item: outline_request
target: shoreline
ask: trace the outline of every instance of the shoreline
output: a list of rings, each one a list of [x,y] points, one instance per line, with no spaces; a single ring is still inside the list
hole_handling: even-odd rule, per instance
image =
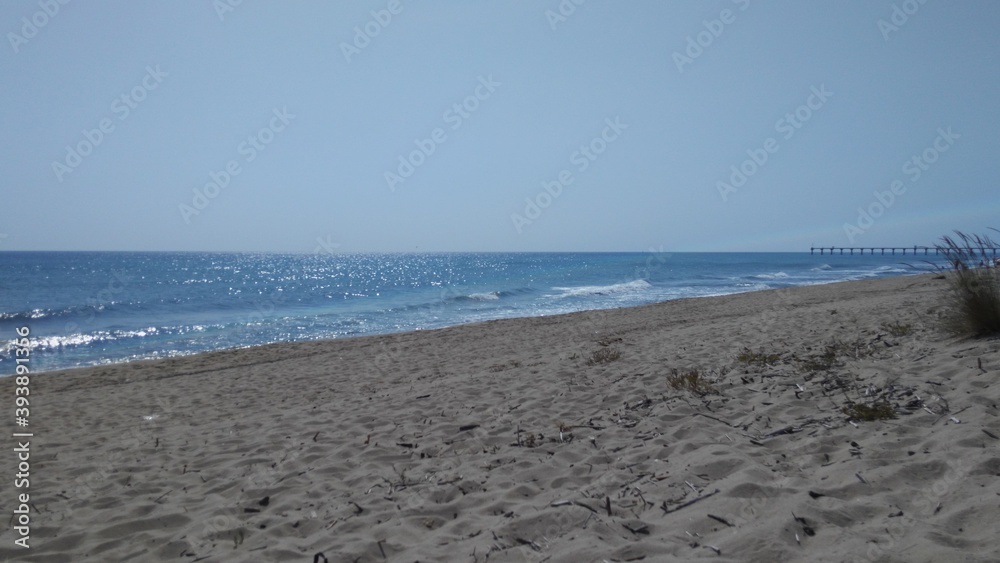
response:
[[[924,274],[674,300],[635,307],[487,321],[428,330],[210,352],[181,357],[43,372],[31,380],[31,550],[0,543],[0,555],[27,561],[75,561],[196,559],[204,561],[309,561],[319,551],[332,561],[488,561],[698,560],[727,561],[991,561],[1000,558],[993,522],[1000,516],[1000,340],[957,340],[937,328],[946,282]],[[877,398],[889,401],[896,419],[850,421],[842,409]],[[14,378],[2,379],[0,393],[14,397]],[[9,484],[0,491],[9,505],[16,491]]]
[[[714,299],[759,292],[781,292],[796,288],[872,281],[902,277],[910,277],[928,275],[927,273],[919,272],[911,274],[902,274],[879,278],[868,278],[857,280],[824,281],[781,288],[757,289],[729,293],[689,297],[683,297],[639,305],[601,309],[591,309],[546,315],[519,317],[509,317],[467,322],[435,328],[404,330],[395,332],[357,335],[323,339],[280,342],[253,345],[245,347],[202,351],[171,357],[113,361],[109,363],[51,369],[43,371],[31,372],[35,375],[58,373],[70,373],[80,370],[94,369],[147,362],[155,362],[177,360],[211,354],[236,352],[275,346],[288,346],[314,344],[369,338],[378,338],[404,334],[428,332],[500,321],[513,321],[537,318],[555,318],[576,315],[585,315],[601,311],[629,310],[660,305],[676,301]],[[15,374],[1,375],[0,379],[11,377]]]

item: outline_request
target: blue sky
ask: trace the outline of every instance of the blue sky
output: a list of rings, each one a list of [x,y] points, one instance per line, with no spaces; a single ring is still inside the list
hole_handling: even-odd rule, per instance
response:
[[[414,251],[801,251],[812,245],[859,246],[930,244],[953,229],[976,231],[999,225],[996,178],[1000,36],[1000,3],[937,0],[820,2],[737,0],[690,2],[575,0],[523,2],[396,0],[353,2],[145,1],[97,2],[6,1],[0,7],[0,54],[4,212],[0,217],[0,250],[81,250]]]

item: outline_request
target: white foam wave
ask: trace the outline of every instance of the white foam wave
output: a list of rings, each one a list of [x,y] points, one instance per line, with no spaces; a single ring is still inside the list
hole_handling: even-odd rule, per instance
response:
[[[649,282],[640,279],[628,282],[603,286],[558,287],[554,287],[553,289],[563,292],[555,297],[561,298],[570,297],[583,297],[595,295],[612,295],[645,291],[653,287]]]
[[[47,350],[89,345],[94,343],[112,341],[130,338],[140,338],[158,333],[157,327],[149,327],[141,330],[115,331],[98,331],[91,333],[79,333],[63,336],[56,336],[40,337],[32,341],[33,347],[38,350]]]

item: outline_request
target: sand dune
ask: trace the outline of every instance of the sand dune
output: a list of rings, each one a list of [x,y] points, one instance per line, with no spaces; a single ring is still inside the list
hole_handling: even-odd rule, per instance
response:
[[[432,331],[334,341],[273,346],[38,375],[32,379],[32,549],[14,547],[11,529],[5,530],[0,555],[19,561],[311,561],[318,551],[333,561],[932,561],[1000,561],[1000,384],[1000,341],[952,338],[938,329],[944,281],[915,276],[670,302],[638,308],[490,322]],[[885,397],[898,418],[877,421],[847,420],[843,406],[870,402]],[[8,478],[1,503],[10,512],[15,493]],[[671,386],[696,370],[694,391]],[[12,380],[4,379],[0,391],[13,398]],[[7,455],[4,470],[13,476],[14,456]]]

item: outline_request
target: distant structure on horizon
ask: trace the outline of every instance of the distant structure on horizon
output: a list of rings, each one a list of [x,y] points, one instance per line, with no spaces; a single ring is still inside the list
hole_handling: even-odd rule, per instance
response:
[[[911,250],[913,255],[921,254],[928,255],[932,252],[937,255],[940,254],[947,254],[951,251],[946,248],[923,246],[916,246],[910,247],[811,247],[811,254],[815,254],[818,249],[823,256],[828,250],[830,255],[838,254],[843,255],[847,254],[854,255],[855,251],[859,251],[860,255],[864,255],[867,251],[869,255],[873,255],[879,250],[881,255],[886,255],[888,250],[890,255],[895,255],[898,250],[905,256]],[[985,257],[988,252],[992,252],[992,256],[996,257],[1000,247],[982,249]]]

